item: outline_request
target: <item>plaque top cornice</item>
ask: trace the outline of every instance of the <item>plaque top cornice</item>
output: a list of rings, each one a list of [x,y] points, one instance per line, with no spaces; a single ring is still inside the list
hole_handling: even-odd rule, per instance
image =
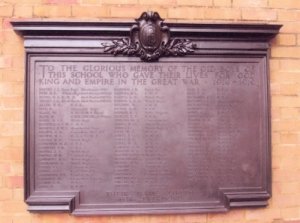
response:
[[[14,30],[23,36],[92,36],[128,36],[132,28],[139,20],[137,18],[136,21],[122,21],[118,20],[112,21],[75,21],[31,20],[23,20],[11,21]],[[255,40],[268,41],[274,37],[279,31],[282,25],[278,24],[261,24],[239,23],[192,23],[172,22],[164,21],[164,23],[169,29],[172,37],[188,37],[234,39],[242,39]]]

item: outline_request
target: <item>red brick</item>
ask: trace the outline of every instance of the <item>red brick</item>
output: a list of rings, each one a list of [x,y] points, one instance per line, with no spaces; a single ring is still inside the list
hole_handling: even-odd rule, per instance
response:
[[[34,6],[34,11],[33,13],[35,17],[70,17],[71,15],[71,7],[66,5],[36,5],[38,6]]]
[[[1,216],[0,214],[0,222],[3,223],[1,222],[6,223],[13,223],[12,217],[13,218],[12,216]]]
[[[231,7],[231,0],[214,0],[213,3],[214,6],[220,6]]]
[[[272,57],[287,58],[300,58],[300,47],[272,47],[271,51],[271,55]]]
[[[201,223],[206,223],[207,221],[207,215],[205,214],[200,215],[198,214],[187,214],[189,215],[185,215],[171,216],[170,221],[170,223],[173,222],[179,222],[177,223],[184,222],[189,223],[190,221],[190,223],[194,222]],[[180,218],[181,216],[181,220]]]
[[[154,11],[159,13],[159,14],[162,18],[167,19],[168,17],[168,12],[166,8],[165,7],[161,7],[157,5],[153,5],[155,6],[147,6],[147,10],[150,11]],[[137,17],[139,17],[138,15]]]
[[[4,202],[3,203],[3,207],[2,207],[4,212],[8,214],[9,213],[13,213],[15,216],[19,214],[17,213],[24,213],[26,211],[27,207],[25,203],[26,202],[20,201],[6,201]]]
[[[292,96],[285,96],[282,95],[278,96],[272,96],[272,106],[277,107],[300,107],[300,97]]]
[[[273,198],[276,205],[277,207],[284,208],[295,207],[299,206],[300,202],[300,194],[278,194]]]
[[[30,5],[15,5],[14,10],[14,15],[15,17],[30,18],[33,16],[33,7]]]
[[[24,104],[24,96],[11,96],[7,97],[0,97],[0,105],[1,105],[6,108],[23,108]]]
[[[298,108],[281,108],[281,113],[280,117],[283,119],[298,119],[296,118],[300,117],[300,109]]]
[[[299,154],[298,156],[294,156],[288,155],[290,156],[285,156],[280,158],[279,167],[279,168],[283,170],[283,169],[287,170],[292,169],[299,169],[300,165],[299,158],[300,158]],[[283,145],[295,145],[297,142],[297,137],[294,139],[296,139],[294,143],[293,142],[294,137],[293,137],[289,140],[291,141],[286,141],[288,142]],[[296,194],[298,193],[294,193],[290,192],[290,194]]]
[[[32,223],[32,219],[30,215],[29,214],[27,215],[17,215],[13,217],[13,223]]]
[[[281,117],[280,108],[272,107],[271,112],[271,117],[272,121],[275,120],[279,120]]]
[[[18,70],[14,69],[6,69],[4,73],[3,74],[3,81],[6,81],[11,82],[9,81],[17,82],[21,81],[22,83],[24,80],[24,70],[22,69]]]
[[[298,21],[300,17],[300,12],[295,10],[290,10],[282,9],[277,11],[278,15],[278,20],[281,21]]]
[[[212,6],[213,4],[213,0],[177,0],[177,4],[180,6]],[[151,1],[150,1],[148,2],[153,2]],[[163,2],[162,0],[161,2]]]
[[[12,67],[18,69],[18,68],[22,68],[23,78],[20,79],[23,79],[24,81],[24,72],[25,74],[24,70],[25,64],[24,57],[21,57],[17,55],[12,55]],[[18,76],[20,77],[20,75]]]
[[[300,1],[296,0],[269,0],[269,6],[272,8],[287,8],[296,9],[300,9]]]
[[[42,4],[44,0],[5,0],[5,2],[10,3],[15,5],[18,4],[32,4],[30,5],[35,4]]]
[[[280,65],[280,61],[277,59],[270,58],[269,61],[270,68],[271,74],[272,76],[272,71],[277,71],[279,69]]]
[[[110,9],[111,17],[114,18],[128,18],[132,20],[132,18],[138,18],[141,14],[144,10],[145,12],[145,6],[136,5],[134,6],[123,6],[119,5],[121,6],[112,6]],[[146,7],[148,7],[147,5]]]
[[[204,17],[204,12],[203,8],[189,7],[176,7],[172,8],[169,8],[168,12],[169,18],[176,19],[203,19]]]
[[[297,34],[297,44],[299,47],[300,43],[300,34]]]
[[[13,223],[31,223],[31,216],[30,216],[17,215],[13,217]]]
[[[8,188],[23,188],[24,183],[23,176],[9,176],[7,177],[6,178],[6,184]]]
[[[16,165],[15,163],[21,162],[23,159],[23,151],[21,147],[8,147],[4,149],[6,150],[0,151],[0,155],[1,154],[3,160],[8,160],[6,161],[14,162],[14,165]],[[10,168],[12,169],[10,170],[14,170],[14,167],[17,167],[15,166]],[[11,123],[12,126],[15,123]]]
[[[14,156],[13,160],[9,161],[12,162],[13,162],[11,174],[14,175],[24,175],[24,170],[23,159],[24,155],[23,157],[23,151],[22,147],[18,149],[19,153],[19,154]]]
[[[277,156],[272,156],[272,168],[271,166],[272,170],[275,169],[279,169],[280,167],[280,163],[281,157]]]
[[[0,32],[0,44],[3,44],[4,40],[4,32],[2,29]]]
[[[9,200],[13,199],[12,198],[12,190],[10,189],[1,189],[0,187],[0,201]]]
[[[85,6],[76,5],[72,6],[72,16],[77,17],[95,17],[99,18],[106,17],[108,16],[109,12],[108,8],[103,6]]]
[[[22,82],[15,82],[17,83],[11,82],[4,82],[0,83],[0,96],[8,95],[13,96],[19,96],[24,94],[24,87]]]
[[[281,134],[281,143],[284,144],[296,144],[298,141],[298,135],[296,133],[290,132],[284,132],[282,133]],[[290,158],[292,158],[291,156]]]
[[[240,19],[241,15],[240,11],[239,9],[227,8],[207,8],[204,13],[205,15],[205,19],[213,19],[222,20],[226,19],[231,20],[235,20]]]
[[[13,15],[13,6],[8,4],[1,4],[0,7],[0,17],[9,17]]]
[[[12,57],[10,56],[0,56],[0,68],[8,68],[12,67]]]
[[[148,218],[145,216],[136,216],[132,215],[130,216],[126,215],[128,216],[114,216],[109,219],[100,219],[100,223],[124,223],[137,222],[137,223],[141,222],[154,223],[154,222],[147,220],[152,217],[148,217]],[[161,223],[165,223],[167,222],[163,220],[169,218],[169,216],[155,216],[154,218],[159,221],[154,221],[157,222]],[[97,223],[97,221],[92,221],[92,223]],[[76,221],[76,223],[81,223],[78,221]],[[84,219],[87,220],[89,219]],[[137,221],[134,220],[136,219]]]
[[[6,43],[5,45],[4,43],[2,50],[3,54],[8,55],[15,55],[22,56],[23,58],[25,51],[24,53],[24,49],[22,45],[19,45]]]
[[[91,5],[98,4],[102,3],[102,0],[81,0],[81,4],[84,5]]]
[[[280,143],[280,134],[277,132],[273,132],[272,135],[272,145],[275,145]],[[273,119],[272,121],[274,121]]]
[[[226,222],[240,222],[244,220],[245,218],[245,210],[231,210],[230,212],[226,213],[222,213],[208,214],[207,218],[207,222],[221,223]]]
[[[281,214],[284,219],[300,219],[300,208],[298,207],[293,207],[289,208],[286,208],[281,211]],[[288,220],[290,221],[286,221],[283,223],[300,223],[300,220]]]
[[[139,4],[143,6],[144,5],[167,5],[171,6],[169,5],[174,5],[176,4],[176,0],[162,0],[164,1],[158,0],[150,0],[152,1],[146,0],[139,0]]]
[[[234,0],[232,1],[233,7],[267,7],[268,3],[268,1],[266,0]]]
[[[248,222],[255,220],[259,220],[260,223],[262,220],[266,222],[271,222],[271,220],[278,218],[280,218],[280,208],[266,208],[262,209],[260,208],[256,208],[254,209],[250,209],[246,210],[245,220]]]
[[[4,28],[4,33],[3,31],[4,38],[4,42],[5,40],[6,44],[18,44],[18,48],[20,45],[22,48],[24,40],[23,39],[20,35],[16,35],[16,33],[10,28]],[[10,21],[9,21],[5,19],[4,20],[4,26],[6,26],[6,24],[10,24]],[[23,20],[20,18],[17,20],[14,19],[14,21]]]
[[[281,29],[280,30],[281,33],[289,33],[287,34],[296,33],[300,33],[300,22],[298,21],[292,21],[290,22],[281,22],[282,26],[283,25]]]
[[[299,151],[300,146],[295,144],[293,145],[284,144],[283,146],[282,144],[273,148],[273,154],[274,156],[285,157],[289,156],[294,157],[299,157],[300,155],[300,149]],[[300,182],[300,181],[298,182],[299,184]],[[289,182],[284,182],[287,183]]]
[[[271,83],[270,87],[271,93],[272,96],[276,95],[280,95],[280,84],[276,83]]]
[[[39,213],[32,215],[32,222],[30,223],[42,223],[43,222],[43,218],[42,220],[43,216],[46,216],[43,214],[37,214]]]
[[[0,150],[9,146],[12,145],[12,141],[11,137],[7,136],[1,136],[1,133],[0,136]]]
[[[273,122],[272,125],[272,130],[275,131],[299,131],[300,127],[300,121],[296,120],[285,120],[283,121]],[[272,104],[273,106],[273,103]]]
[[[289,72],[289,74],[294,74],[293,76],[297,75],[298,78],[300,74],[300,60],[293,60],[283,59],[279,61],[279,70],[287,72]]]
[[[292,169],[288,171],[283,169],[274,169],[272,173],[274,183],[275,182],[299,182],[299,178],[300,170],[296,170]],[[276,204],[279,205],[280,201],[278,200],[279,202]]]
[[[23,123],[19,123],[13,122],[14,123],[7,122],[9,123],[4,123],[0,124],[1,129],[1,133],[0,134],[3,136],[11,136],[22,135],[23,133]]]
[[[10,137],[9,137],[11,141],[11,146],[16,147],[22,147],[24,144],[24,138],[19,136],[12,136]],[[1,142],[1,137],[0,140]]]
[[[22,188],[16,188],[18,189],[13,189],[13,200],[19,201],[23,201],[24,197],[24,189]]]
[[[79,3],[79,0],[45,0],[43,1],[47,4],[74,4]]]
[[[242,19],[245,20],[260,20],[269,21],[273,21],[277,19],[277,15],[276,11],[275,11],[271,9],[252,8],[245,8],[243,9],[242,10]]]
[[[46,216],[41,214],[40,216],[32,216],[32,222],[30,223],[66,223],[64,222],[73,223],[96,223],[93,221],[88,221],[93,217],[84,217],[82,216],[78,218],[79,217],[70,216],[66,214],[54,213],[50,215],[46,215]],[[100,220],[99,222],[100,223],[104,223]],[[101,219],[99,216],[98,215],[98,219]],[[108,221],[105,222],[108,223]]]
[[[271,42],[274,44],[281,46],[289,46],[296,45],[296,35],[294,34],[280,34],[276,36],[276,38]]]
[[[2,175],[6,174],[10,174],[11,172],[11,164],[7,162],[8,163],[0,163],[0,173],[1,175],[4,174]]]
[[[138,0],[101,0],[101,3],[104,4],[137,4],[138,2]]]
[[[11,146],[16,147],[23,147],[24,143],[24,138],[22,137],[17,136],[14,136],[10,137],[11,141]],[[21,113],[23,114],[24,113],[23,108]],[[1,137],[0,139],[1,141]]]
[[[153,216],[149,216],[147,220],[149,221],[146,223],[154,223],[159,222],[164,223],[168,223],[172,222],[170,220],[170,216],[155,216],[151,215]],[[145,222],[145,219],[139,219],[141,220],[136,222]],[[111,223],[113,223],[112,221]]]
[[[281,84],[281,89],[280,87],[281,95],[286,96],[298,96],[300,92],[300,84],[294,83],[290,83],[286,84]]]

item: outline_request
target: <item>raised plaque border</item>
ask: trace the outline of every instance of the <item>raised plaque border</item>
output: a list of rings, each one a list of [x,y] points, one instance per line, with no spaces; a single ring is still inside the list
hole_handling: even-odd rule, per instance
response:
[[[80,52],[80,55],[97,55],[104,58],[113,58],[111,52],[104,50],[103,45],[110,44],[112,40],[121,41],[129,36],[132,28],[137,23],[131,22],[100,22],[46,21],[11,21],[14,28],[25,39],[24,44],[26,51],[26,93],[25,116],[25,134],[24,173],[25,190],[24,195],[29,211],[37,212],[50,211],[66,211],[78,215],[111,214],[131,214],[135,213],[142,214],[177,213],[195,213],[227,211],[232,207],[266,206],[271,194],[271,147],[269,83],[268,79],[269,42],[278,32],[282,25],[254,24],[199,24],[177,23],[166,23],[169,28],[171,38],[191,41],[197,46],[192,53],[187,55],[183,58],[177,58],[181,61],[205,58],[236,58],[237,62],[241,58],[256,58],[264,64],[264,72],[266,88],[264,103],[266,107],[266,126],[265,130],[267,143],[263,154],[265,177],[262,181],[262,186],[256,190],[245,190],[241,188],[219,190],[222,203],[184,208],[173,208],[163,209],[138,207],[117,209],[113,208],[107,209],[95,209],[91,208],[76,210],[80,203],[80,191],[44,192],[34,191],[34,149],[31,141],[34,136],[30,135],[32,115],[30,108],[31,99],[29,81],[31,63],[38,57],[73,55]],[[120,57],[121,60],[137,61],[137,59],[118,54],[114,60]],[[169,60],[163,58],[159,60]]]

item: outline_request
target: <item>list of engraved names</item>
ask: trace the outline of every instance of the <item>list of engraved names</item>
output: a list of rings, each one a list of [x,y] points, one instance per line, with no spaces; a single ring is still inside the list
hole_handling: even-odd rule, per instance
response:
[[[223,187],[238,186],[249,186],[249,182],[255,182],[255,174],[260,167],[254,164],[259,150],[260,120],[255,119],[262,111],[262,106],[258,102],[262,94],[259,87],[262,81],[255,63],[166,62],[154,63],[110,62],[37,62],[35,66],[34,86],[35,102],[35,155],[36,159],[35,186],[38,190],[78,190],[85,194],[83,203],[91,203],[95,201],[112,202],[141,202],[196,201],[204,198],[213,199],[219,186],[213,178],[218,178]],[[233,152],[246,146],[245,153],[236,154]],[[245,139],[253,143],[245,145]]]

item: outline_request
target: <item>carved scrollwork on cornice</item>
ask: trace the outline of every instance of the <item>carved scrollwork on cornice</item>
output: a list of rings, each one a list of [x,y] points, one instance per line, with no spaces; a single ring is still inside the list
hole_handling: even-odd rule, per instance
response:
[[[129,56],[137,56],[141,58],[141,60],[148,62],[153,61],[157,61],[160,57],[167,56],[182,56],[193,53],[196,48],[197,48],[196,44],[187,39],[181,39],[177,38],[173,39],[170,39],[170,32],[169,27],[163,24],[163,20],[157,12],[143,12],[140,18],[136,19],[137,24],[133,25],[130,32],[130,37],[116,40],[112,40],[111,42],[107,43],[102,43],[102,47],[104,48],[104,52],[109,53],[116,55],[121,54]]]

